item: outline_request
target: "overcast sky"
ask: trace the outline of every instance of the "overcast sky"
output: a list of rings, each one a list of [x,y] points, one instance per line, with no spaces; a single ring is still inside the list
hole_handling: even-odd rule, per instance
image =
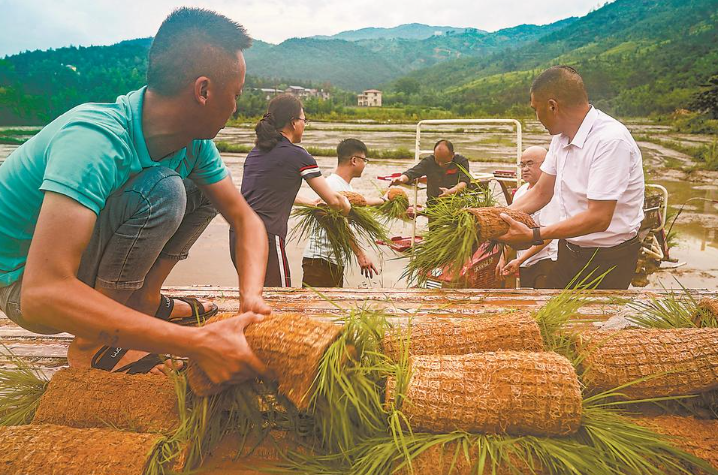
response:
[[[73,45],[106,45],[129,39],[152,36],[166,15],[177,6],[198,6],[216,10],[243,24],[255,38],[276,44],[288,38],[330,34],[372,26],[390,27],[413,22],[439,26],[472,27],[492,31],[521,24],[546,24],[571,16],[582,16],[604,3],[596,0],[544,0],[540,1],[518,0],[447,0],[440,2],[433,0],[332,0],[206,0],[181,2],[166,0],[0,0],[0,57],[27,50],[56,48]]]

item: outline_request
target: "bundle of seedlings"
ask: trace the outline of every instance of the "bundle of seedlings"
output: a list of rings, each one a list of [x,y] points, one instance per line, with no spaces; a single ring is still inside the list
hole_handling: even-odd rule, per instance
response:
[[[413,430],[443,433],[459,430],[469,432],[496,434],[542,435],[563,436],[575,433],[582,422],[581,390],[574,368],[568,360],[554,353],[521,352],[507,351],[461,355],[415,356],[410,358],[409,375],[403,397],[402,411]],[[387,381],[387,403],[391,404],[396,397],[397,383],[393,377]]]
[[[394,361],[398,361],[404,348],[408,343],[410,356],[433,355],[460,355],[464,354],[497,351],[544,351],[544,346],[539,327],[535,319],[527,312],[516,312],[496,315],[467,318],[419,317],[412,319],[406,327],[395,327],[388,332],[382,341],[383,353]],[[406,344],[401,340],[407,340]]]
[[[430,222],[429,230],[423,235],[423,241],[414,247],[405,274],[412,281],[417,281],[421,286],[437,270],[442,270],[458,276],[462,268],[470,259],[480,244],[494,240],[508,231],[509,226],[499,215],[503,213],[530,227],[536,227],[535,222],[528,214],[500,207],[470,208],[458,208],[454,206],[454,200],[460,200],[460,197],[454,198],[435,199],[435,203],[426,212]]]
[[[244,333],[250,347],[259,358],[276,377],[279,385],[279,391],[294,403],[300,409],[307,409],[311,396],[310,389],[316,377],[323,355],[342,332],[341,326],[311,318],[298,314],[287,313],[272,315],[245,328]],[[194,393],[200,396],[216,394],[227,388],[226,384],[214,384],[197,364],[190,361],[187,373],[189,384]],[[223,313],[209,319],[207,324],[237,316],[232,313]]]
[[[677,293],[672,291],[662,297],[652,297],[646,302],[639,301],[629,303],[628,307],[636,312],[627,318],[632,324],[645,328],[658,328],[662,329],[679,328],[718,328],[718,300],[705,298],[698,301],[686,288],[681,285],[683,291]]]
[[[2,357],[11,363],[5,367],[0,368],[0,426],[10,426],[27,424],[31,422],[40,403],[40,399],[48,384],[48,380],[41,371],[12,353],[8,348],[2,345]]]
[[[55,373],[42,396],[33,420],[32,424],[55,424],[78,428],[112,427],[123,430],[169,434],[175,431],[179,424],[178,399],[174,382],[169,378],[148,374],[129,375],[125,373],[116,373],[93,369],[64,368]]]
[[[409,199],[405,190],[399,187],[390,187],[386,193],[387,201],[376,208],[376,212],[388,220],[408,220],[407,211],[409,204]]]
[[[126,432],[107,428],[91,428],[79,429],[59,425],[44,424],[0,427],[0,466],[6,475],[42,474],[47,475],[85,475],[89,473],[96,475],[144,475],[156,452],[160,450],[166,439],[159,434]],[[182,469],[182,462],[166,467],[167,471]]]
[[[640,399],[679,395],[690,395],[718,389],[718,328],[679,328],[674,329],[634,329],[615,331],[595,331],[584,334],[579,344],[583,355],[582,366],[583,370],[582,379],[592,391],[601,391],[624,385],[632,381],[641,381],[624,389],[624,398]]]
[[[366,205],[366,200],[362,195],[352,192],[339,192],[347,197],[352,206],[349,215],[345,216],[339,211],[322,204],[315,206],[300,205],[294,208],[292,216],[298,218],[298,222],[291,235],[301,240],[313,235],[322,235],[331,249],[333,254],[340,263],[349,264],[354,256],[354,251],[363,241],[376,248],[376,240],[388,240],[384,227],[377,221],[374,211]]]

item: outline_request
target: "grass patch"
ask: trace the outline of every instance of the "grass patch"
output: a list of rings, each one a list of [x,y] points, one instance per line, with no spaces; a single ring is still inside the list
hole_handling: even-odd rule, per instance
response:
[[[251,151],[254,147],[253,145],[239,144],[234,144],[224,141],[216,141],[215,144],[219,152],[230,153],[247,153]]]
[[[696,162],[700,163],[700,168],[713,171],[718,171],[718,138],[714,138],[712,143],[696,146],[685,145],[678,141],[674,140],[664,140],[646,135],[635,136],[635,140],[653,143],[687,155]],[[683,169],[683,167],[679,160],[670,157],[665,161],[665,165],[669,168]]]
[[[638,313],[627,318],[630,322],[642,328],[670,329],[677,328],[696,328],[703,327],[718,328],[718,318],[705,310],[699,308],[699,303],[686,288],[681,285],[682,292],[678,293],[672,291],[662,298],[651,297],[648,302],[631,302],[627,306]]]
[[[9,426],[29,424],[32,420],[39,405],[40,399],[48,384],[48,380],[38,369],[12,353],[6,346],[2,345],[2,356],[8,359],[12,366],[7,368],[0,368],[0,426]]]

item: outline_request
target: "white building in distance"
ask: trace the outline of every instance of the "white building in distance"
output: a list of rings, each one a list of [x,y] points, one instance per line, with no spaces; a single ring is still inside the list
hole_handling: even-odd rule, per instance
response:
[[[378,90],[374,89],[370,89],[365,91],[357,96],[358,102],[358,106],[363,107],[382,107],[382,92]]]

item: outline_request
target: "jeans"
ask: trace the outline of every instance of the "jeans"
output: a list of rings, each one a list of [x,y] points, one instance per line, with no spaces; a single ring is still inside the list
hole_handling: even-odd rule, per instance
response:
[[[91,239],[82,256],[77,276],[79,280],[92,287],[119,290],[136,290],[142,287],[146,276],[159,257],[178,261],[187,258],[189,250],[218,212],[190,179],[181,178],[176,172],[165,167],[153,167],[144,170],[135,176],[107,199],[105,206],[98,216]],[[0,289],[0,309],[14,322],[26,329],[38,333],[58,333],[56,329],[27,322],[22,316],[20,306],[21,280]]]

